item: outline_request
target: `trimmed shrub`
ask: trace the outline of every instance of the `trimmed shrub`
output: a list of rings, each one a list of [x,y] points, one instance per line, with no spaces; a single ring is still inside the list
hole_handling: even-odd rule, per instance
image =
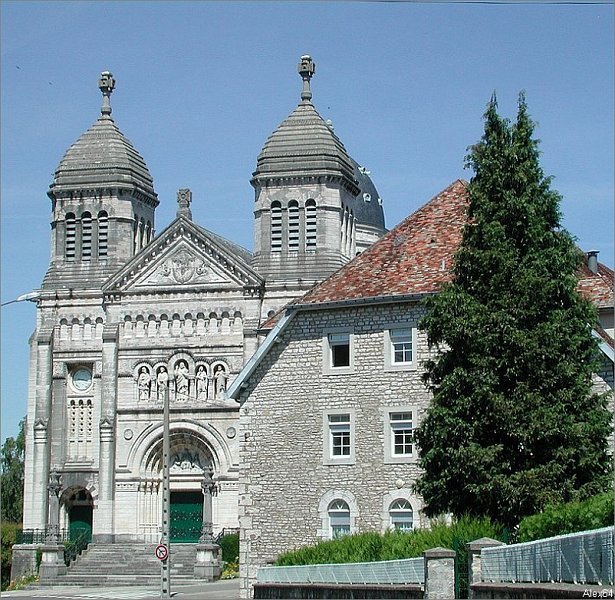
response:
[[[222,555],[222,560],[226,563],[238,562],[239,552],[239,535],[235,533],[233,534],[227,534],[220,538],[219,543]]]
[[[489,537],[507,541],[507,535],[503,528],[486,518],[475,518],[463,517],[450,525],[440,522],[434,522],[430,529],[417,529],[407,533],[395,531],[388,531],[383,534],[372,532],[361,533],[342,537],[334,540],[324,541],[313,546],[305,547],[280,555],[275,565],[329,564],[351,562],[368,562],[419,557],[426,550],[436,547],[453,549],[458,552],[458,559],[463,560],[465,556],[465,543],[484,537]]]
[[[583,501],[578,501],[547,506],[541,513],[524,518],[519,525],[518,536],[518,542],[525,542],[575,532],[591,530],[613,525],[615,517],[615,498],[612,491],[603,493]]]

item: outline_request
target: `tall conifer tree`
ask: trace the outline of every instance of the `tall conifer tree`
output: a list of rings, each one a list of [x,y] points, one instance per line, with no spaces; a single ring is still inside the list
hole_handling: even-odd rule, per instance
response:
[[[538,141],[532,138],[534,126],[527,112],[525,98],[520,95],[516,124],[498,116],[495,95],[487,106],[483,139],[470,149],[466,164],[476,173],[468,186],[469,218],[453,269],[453,281],[427,302],[428,311],[420,326],[427,331],[429,342],[441,351],[427,366],[425,379],[434,396],[431,408],[416,433],[423,473],[416,486],[427,504],[426,514],[485,515],[512,527],[524,516],[538,511],[548,503],[586,497],[609,486],[610,468],[606,448],[611,423],[605,399],[592,393],[592,373],[596,366],[597,346],[590,331],[597,318],[593,306],[577,293],[577,270],[583,257],[569,234],[560,227],[559,194],[550,189],[550,178],[545,177],[539,163]]]

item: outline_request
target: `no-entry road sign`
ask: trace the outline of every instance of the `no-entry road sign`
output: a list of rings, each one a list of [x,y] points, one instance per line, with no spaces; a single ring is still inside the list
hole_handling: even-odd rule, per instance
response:
[[[168,555],[168,549],[166,545],[162,544],[158,544],[155,549],[155,554],[158,559],[162,561],[167,559]]]

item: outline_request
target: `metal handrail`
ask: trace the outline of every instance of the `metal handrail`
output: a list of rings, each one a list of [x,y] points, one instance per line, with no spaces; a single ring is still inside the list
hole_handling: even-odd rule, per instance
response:
[[[48,539],[49,529],[45,528],[46,529],[28,529],[18,530],[16,536],[16,544],[44,544]],[[58,541],[62,543],[70,540],[70,529],[57,529],[58,537]]]

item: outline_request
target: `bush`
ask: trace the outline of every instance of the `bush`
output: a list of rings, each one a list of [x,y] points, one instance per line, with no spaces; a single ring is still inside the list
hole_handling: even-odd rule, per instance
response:
[[[239,535],[235,533],[236,534],[228,534],[221,537],[218,543],[221,549],[222,559],[225,563],[238,562],[239,552]]]
[[[465,561],[465,543],[484,537],[507,540],[507,535],[502,527],[485,518],[474,518],[464,517],[449,525],[439,522],[433,523],[431,529],[417,529],[407,533],[395,531],[388,531],[383,534],[369,532],[351,535],[302,548],[280,555],[277,560],[276,565],[328,564],[350,562],[368,562],[419,557],[426,550],[437,547],[453,549],[457,552],[459,561]]]
[[[552,505],[547,506],[541,513],[524,518],[519,525],[518,542],[524,542],[581,531],[591,530],[613,525],[615,517],[614,505],[615,501],[613,491],[600,494],[586,500]]]
[[[1,589],[5,590],[10,582],[10,578],[12,559],[12,546],[16,543],[17,533],[21,528],[21,524],[6,522],[2,522],[0,531],[1,541],[0,549]]]

